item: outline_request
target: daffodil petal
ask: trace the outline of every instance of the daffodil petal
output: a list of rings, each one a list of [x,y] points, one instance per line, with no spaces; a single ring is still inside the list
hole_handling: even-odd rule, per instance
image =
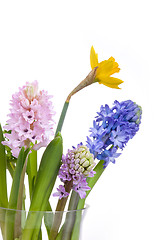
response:
[[[94,49],[92,45],[90,52],[90,64],[92,69],[93,69],[98,66],[98,54],[96,54]]]
[[[107,60],[110,60],[114,62],[115,62],[115,58],[113,58],[112,56]]]
[[[108,87],[116,89],[122,89],[120,88],[119,87],[119,86],[115,84],[114,86],[114,84],[110,84],[99,82],[99,84],[102,84]]]
[[[101,78],[98,78],[97,81],[101,84],[103,84],[111,88],[115,88],[119,89],[118,85],[119,85],[124,82],[120,79],[112,77],[107,77],[104,75],[105,76],[101,76]]]

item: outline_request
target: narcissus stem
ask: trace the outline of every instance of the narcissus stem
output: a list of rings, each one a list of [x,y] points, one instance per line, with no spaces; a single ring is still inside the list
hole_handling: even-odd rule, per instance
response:
[[[76,88],[75,87],[68,96],[64,104],[61,114],[58,124],[55,135],[59,132],[61,132],[61,131],[63,124],[66,114],[69,104],[69,102],[72,96],[79,91],[88,86],[92,84],[93,82],[94,84],[96,73],[97,67],[93,69],[87,76],[84,80],[80,82]]]
[[[68,96],[66,100],[66,102],[69,102],[71,97],[76,93],[86,87],[92,84],[93,82],[94,84],[94,79],[95,81],[97,67],[93,69],[87,76],[83,81],[81,81],[79,85],[75,88],[73,90]]]
[[[69,102],[65,102],[62,110],[60,118],[58,124],[55,135],[56,136],[58,132],[62,132],[61,131],[63,124],[66,114],[69,104]]]

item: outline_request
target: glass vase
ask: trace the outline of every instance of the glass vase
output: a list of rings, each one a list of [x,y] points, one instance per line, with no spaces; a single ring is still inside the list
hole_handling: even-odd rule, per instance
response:
[[[81,224],[88,206],[84,208],[79,210],[64,211],[50,212],[44,212],[36,211],[32,212],[23,210],[15,210],[3,208],[0,207],[0,229],[1,227],[0,236],[0,240],[58,240],[80,240]]]

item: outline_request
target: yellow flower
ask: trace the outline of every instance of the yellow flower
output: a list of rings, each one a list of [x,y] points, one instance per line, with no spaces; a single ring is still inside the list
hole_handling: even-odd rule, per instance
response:
[[[118,66],[118,64],[113,57],[111,57],[107,60],[101,61],[103,62],[98,63],[98,54],[96,54],[94,49],[92,45],[90,53],[90,61],[91,67],[93,70],[96,66],[97,68],[96,73],[95,82],[100,82],[98,83],[103,84],[111,88],[113,88],[120,89],[118,85],[122,83],[123,83],[123,81],[117,78],[111,77],[111,75],[120,71],[120,69]]]

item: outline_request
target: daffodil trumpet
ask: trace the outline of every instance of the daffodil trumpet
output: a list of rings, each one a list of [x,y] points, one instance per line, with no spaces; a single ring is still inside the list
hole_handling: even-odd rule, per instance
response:
[[[97,83],[105,85],[111,88],[120,89],[119,86],[119,85],[124,82],[121,79],[117,78],[111,77],[112,74],[117,73],[120,71],[119,65],[118,64],[113,57],[111,57],[107,60],[105,60],[99,63],[98,60],[98,55],[95,51],[92,45],[90,52],[90,60],[91,68],[93,69],[97,68],[96,73],[95,79],[94,82],[99,82]]]

